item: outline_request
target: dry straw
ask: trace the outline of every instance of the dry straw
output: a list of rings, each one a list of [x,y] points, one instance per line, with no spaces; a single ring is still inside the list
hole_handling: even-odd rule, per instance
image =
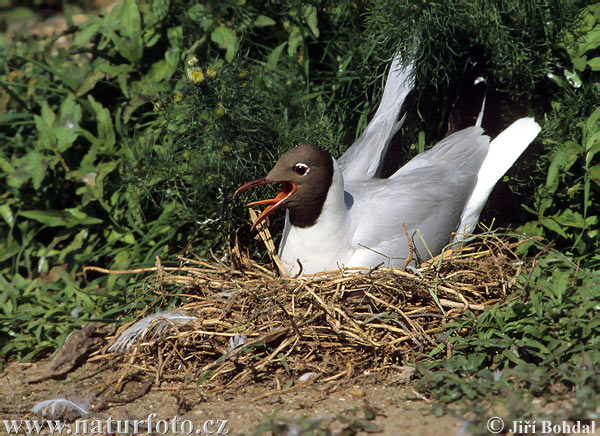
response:
[[[162,336],[138,343],[124,354],[107,353],[107,347],[93,359],[117,361],[121,368],[111,384],[116,391],[129,379],[152,380],[152,385],[158,387],[169,381],[197,384],[206,392],[237,387],[252,381],[274,379],[277,385],[297,381],[305,373],[315,373],[311,380],[329,381],[342,379],[366,371],[378,371],[429,358],[433,349],[449,355],[453,352],[444,331],[444,324],[472,313],[476,315],[488,307],[505,301],[519,276],[526,277],[530,267],[514,250],[520,245],[531,240],[487,234],[474,238],[468,245],[450,250],[411,271],[383,267],[356,274],[341,270],[314,277],[291,278],[285,277],[241,254],[238,246],[232,252],[231,264],[181,257],[182,267],[163,267],[158,260],[154,272],[154,291],[167,298],[176,296],[188,302],[179,308],[197,319],[183,325],[173,323]],[[274,257],[274,247],[267,228],[258,229],[270,252]],[[131,325],[122,326],[115,339]],[[238,345],[241,335],[246,335],[245,343]]]

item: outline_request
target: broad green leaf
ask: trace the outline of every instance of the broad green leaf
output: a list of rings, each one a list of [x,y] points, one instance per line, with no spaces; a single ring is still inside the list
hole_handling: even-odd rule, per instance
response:
[[[585,164],[588,165],[590,164],[596,153],[600,152],[600,130],[587,138],[586,143],[586,149]]]
[[[105,77],[105,73],[95,70],[93,70],[87,75],[77,90],[75,96],[80,97],[88,92],[95,87],[97,82]]]
[[[94,71],[102,72],[109,78],[119,77],[124,76],[126,79],[129,73],[134,71],[134,69],[131,65],[127,64],[113,64],[105,60],[101,59],[97,59],[94,63]]]
[[[273,19],[264,15],[259,15],[256,19],[253,24],[253,26],[258,27],[263,27],[275,25],[277,23]]]
[[[129,102],[123,111],[123,121],[126,123],[130,121],[131,117],[136,110],[144,104],[148,103],[149,99],[147,96],[140,92],[140,81],[132,83],[131,97]]]
[[[200,3],[198,3],[188,10],[188,14],[191,19],[201,26],[203,30],[207,30],[213,24],[213,19],[212,15],[210,11],[207,7]]]
[[[303,41],[303,38],[301,34],[299,26],[293,26],[290,34],[288,38],[288,55],[293,56],[297,55],[297,50],[300,45]]]
[[[103,185],[104,179],[118,167],[121,162],[121,158],[114,160],[100,163],[96,166],[97,172],[96,181],[96,185],[102,195]]]
[[[161,81],[170,79],[175,72],[179,61],[179,49],[169,49],[165,54],[165,59],[154,63],[146,76],[150,78],[155,81]]]
[[[65,247],[60,249],[60,254],[58,257],[58,263],[62,263],[69,254],[78,250],[83,246],[84,240],[88,238],[89,230],[85,229],[77,233],[71,242]]]
[[[9,204],[3,204],[1,205],[0,206],[0,214],[3,218],[4,220],[9,226],[11,228],[13,227],[15,222],[15,218]]]
[[[580,50],[582,54],[588,51],[594,50],[600,46],[600,30],[596,29],[589,32],[585,35],[585,41],[582,45],[581,43]]]
[[[57,82],[65,85],[72,91],[78,90],[85,77],[91,69],[91,65],[88,63],[83,63],[74,68],[72,60],[66,56],[66,52],[59,52],[57,55],[51,58],[51,64],[47,68],[58,78]]]
[[[154,14],[157,21],[160,21],[167,17],[169,10],[170,0],[153,0],[152,5],[152,11]]]
[[[585,56],[584,56],[572,59],[573,65],[576,70],[583,71],[585,70],[587,63],[587,57]]]
[[[54,123],[56,119],[56,115],[55,114],[50,108],[47,101],[43,100],[41,107],[41,117],[44,122],[46,126],[51,127]]]
[[[48,125],[43,118],[37,115],[34,115],[34,121],[38,135],[42,148],[50,150],[54,148],[55,142],[55,138],[53,134],[53,128],[52,124]]]
[[[108,36],[113,43],[119,54],[133,64],[137,64],[142,59],[144,43],[142,37],[141,20],[141,16],[135,0],[121,0],[106,17],[104,21],[104,35]],[[98,48],[102,49],[101,44]]]
[[[548,73],[548,78],[553,81],[561,87],[566,88],[568,87],[568,83],[559,76],[551,73]],[[567,77],[567,75],[571,75],[574,74],[565,69],[564,72],[565,77]],[[558,105],[558,102],[552,102],[556,105]]]
[[[56,136],[57,150],[62,153],[67,150],[74,142],[78,136],[79,124],[82,114],[80,105],[77,104],[72,94],[68,94],[67,98],[62,102],[59,112],[59,121],[53,130]]]
[[[266,64],[268,68],[272,70],[276,69],[278,61],[279,58],[287,42],[284,42],[279,45],[268,55]]]
[[[12,187],[18,188],[28,181],[31,180],[34,189],[38,190],[44,177],[49,166],[53,166],[58,162],[58,158],[54,155],[48,156],[36,150],[32,150],[23,157],[24,158],[14,160],[14,166],[9,173],[7,180],[8,185]],[[3,168],[5,163],[3,161]]]
[[[516,364],[521,363],[522,361],[513,351],[506,349],[502,351],[502,355],[512,362]]]
[[[539,217],[539,221],[543,226],[567,239],[569,237],[568,236],[563,229],[556,221],[551,218],[541,217]]]
[[[174,70],[165,60],[161,60],[154,63],[150,69],[147,74],[152,80],[157,81],[161,81],[167,79],[169,79],[172,74]]]
[[[168,64],[171,68],[176,69],[177,66],[180,60],[181,55],[180,53],[180,49],[176,47],[171,48],[165,52],[165,59]]]
[[[157,44],[160,40],[161,38],[161,34],[157,32],[156,32],[152,29],[145,29],[147,30],[143,32],[143,37],[144,45],[146,48],[150,48]]]
[[[552,293],[558,300],[559,304],[561,302],[564,295],[571,281],[571,276],[569,271],[562,271],[558,269],[554,269],[550,280],[547,285]]]
[[[141,16],[135,0],[121,0],[120,4],[122,5],[120,13],[121,14],[120,18],[122,27],[118,30],[121,34],[134,38],[139,38],[141,34]],[[140,38],[139,42],[141,42]]]
[[[587,61],[587,63],[593,71],[600,71],[600,57],[595,57]]]
[[[524,347],[532,347],[539,350],[543,353],[548,354],[550,353],[550,350],[542,343],[536,340],[531,338],[527,338],[519,342],[519,346]]]
[[[425,132],[421,130],[418,134],[418,149],[419,153],[423,153],[425,149]]]
[[[235,53],[237,41],[237,38],[234,30],[228,28],[223,25],[221,25],[214,29],[211,34],[211,40],[217,44],[221,49],[225,49],[226,51],[225,59],[229,62],[231,62]]]
[[[122,74],[117,76],[117,82],[121,91],[126,98],[129,99],[131,98],[129,90],[128,76],[124,74]]]
[[[112,118],[109,111],[99,103],[90,95],[88,97],[88,101],[94,111],[97,124],[98,137],[97,138],[98,145],[104,150],[111,153],[115,143],[115,133]]]
[[[588,174],[591,180],[593,180],[596,184],[600,185],[600,164],[588,168]]]
[[[124,269],[128,267],[129,267],[131,260],[128,250],[121,250],[113,259],[113,264],[116,268],[120,269]]]
[[[135,245],[137,242],[133,233],[127,232],[129,233],[124,233],[116,231],[117,230],[112,230],[107,237],[108,241],[108,242],[113,243],[119,241],[123,242],[123,243],[131,245]]]
[[[137,38],[133,38],[129,36],[122,37],[118,36],[115,32],[107,31],[120,55],[127,59],[130,63],[135,65],[141,60],[143,53],[143,41],[141,37]]]
[[[516,230],[520,232],[521,232],[527,235],[537,236],[541,236],[543,231],[538,222],[536,221],[531,221],[521,226]]]
[[[182,48],[183,44],[183,27],[181,26],[177,26],[168,29],[167,32],[168,39],[171,46],[175,47]],[[201,40],[204,40],[204,36],[203,39]]]
[[[558,215],[555,215],[554,218],[560,225],[565,226],[580,228],[585,228],[585,222],[583,217],[580,213],[572,211],[571,209],[566,209]]]
[[[316,38],[318,38],[320,33],[318,27],[317,8],[313,5],[304,5],[302,8],[302,15],[306,23]]]
[[[585,219],[585,223],[587,227],[595,226],[598,222],[598,216],[590,216]]]
[[[551,158],[551,163],[549,167],[546,183],[546,187],[551,191],[554,192],[558,185],[558,178],[561,170],[569,169],[574,162],[575,162],[582,147],[574,141],[568,141],[554,152]]]
[[[589,134],[597,132],[599,128],[598,123],[599,118],[600,120],[600,107],[597,107],[588,118],[585,123],[585,134]]]
[[[102,23],[98,21],[93,22],[88,22],[81,25],[80,30],[76,32],[72,42],[73,46],[78,47],[84,46],[86,44],[95,36],[102,27]]]

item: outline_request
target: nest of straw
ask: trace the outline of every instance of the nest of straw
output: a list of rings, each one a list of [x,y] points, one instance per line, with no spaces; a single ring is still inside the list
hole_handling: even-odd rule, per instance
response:
[[[154,269],[155,291],[165,296],[183,297],[188,303],[179,308],[198,319],[182,325],[174,324],[161,336],[138,343],[116,359],[120,367],[117,386],[132,377],[152,380],[154,386],[166,381],[198,383],[208,392],[240,386],[251,381],[269,379],[296,380],[304,374],[323,381],[335,380],[367,371],[377,371],[428,358],[428,353],[438,346],[448,354],[452,351],[444,333],[444,324],[466,316],[467,310],[476,315],[487,307],[504,301],[519,276],[528,272],[529,264],[516,254],[515,248],[528,241],[488,234],[461,248],[448,251],[411,271],[394,268],[380,268],[359,274],[337,271],[311,278],[286,278],[234,250],[231,264],[193,259],[181,259],[184,266],[168,268],[158,264]],[[116,355],[105,350],[104,358],[114,360]],[[124,325],[117,336],[128,327]]]

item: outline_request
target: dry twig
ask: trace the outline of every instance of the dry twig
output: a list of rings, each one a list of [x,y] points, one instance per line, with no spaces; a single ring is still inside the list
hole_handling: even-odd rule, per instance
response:
[[[138,345],[122,357],[111,354],[97,355],[94,359],[117,359],[123,370],[116,384],[121,386],[128,377],[151,377],[157,387],[164,380],[195,383],[199,380],[207,391],[233,388],[250,380],[297,377],[306,372],[317,372],[321,381],[339,380],[354,373],[390,368],[402,361],[415,361],[435,347],[449,345],[435,335],[444,330],[443,323],[459,318],[466,311],[482,312],[486,306],[504,301],[519,276],[526,277],[530,268],[516,253],[516,247],[526,241],[499,237],[491,234],[425,263],[414,273],[395,268],[380,268],[363,274],[348,274],[349,270],[331,272],[312,277],[285,278],[250,259],[244,259],[245,270],[195,259],[181,259],[184,266],[176,268],[165,267],[158,261],[152,271],[157,272],[156,291],[168,296],[163,289],[177,288],[176,295],[185,297],[188,302],[182,309],[198,318],[195,322],[174,328],[161,337]],[[270,236],[263,227],[261,235],[274,262],[278,262]],[[246,342],[232,349],[228,340],[239,335],[246,335]],[[447,309],[445,314],[432,295],[433,289],[440,306]]]

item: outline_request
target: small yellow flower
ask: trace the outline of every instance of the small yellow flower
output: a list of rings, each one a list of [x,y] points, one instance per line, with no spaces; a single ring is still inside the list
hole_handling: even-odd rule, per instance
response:
[[[160,102],[156,101],[158,102],[154,102],[153,111],[155,112],[159,112],[161,107],[161,106]]]
[[[198,84],[204,81],[204,75],[201,70],[202,69],[196,68],[192,68],[188,70],[187,71],[187,76],[190,81],[195,84]]]
[[[188,66],[192,67],[194,66],[198,63],[198,59],[195,56],[190,59],[189,58],[188,63],[187,61]]]
[[[206,71],[206,77],[210,79],[211,79],[215,78],[217,74],[216,70],[212,69],[213,68],[208,68]]]
[[[214,113],[217,118],[220,118],[225,115],[226,111],[224,107],[223,107],[220,103],[216,109],[215,109]]]
[[[174,102],[177,103],[181,102],[183,99],[183,93],[180,91],[176,91],[173,98]]]

